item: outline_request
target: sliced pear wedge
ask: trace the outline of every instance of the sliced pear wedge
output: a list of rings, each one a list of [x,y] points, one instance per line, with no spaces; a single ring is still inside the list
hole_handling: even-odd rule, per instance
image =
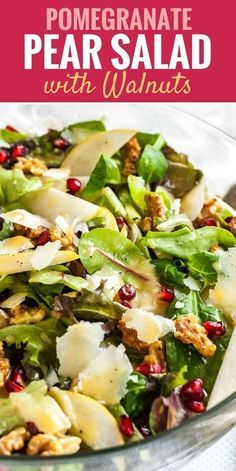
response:
[[[24,252],[10,255],[0,255],[0,275],[6,275],[18,273],[28,271],[30,271],[34,269],[31,263],[31,259],[34,251],[28,251]],[[50,266],[66,263],[75,260],[79,258],[78,254],[72,251],[68,250],[58,250],[58,251],[49,265]]]
[[[117,130],[106,131],[98,133],[87,139],[73,148],[68,154],[62,164],[62,167],[67,167],[70,171],[70,175],[74,175],[83,176],[90,175],[101,155],[109,157],[113,155],[131,139],[136,133],[136,131],[127,129],[115,129]]]
[[[200,213],[204,204],[205,198],[205,190],[206,186],[205,179],[206,178],[202,177],[198,184],[191,189],[182,199],[181,204],[181,212],[186,213],[190,220],[193,221]]]
[[[75,435],[79,436],[86,445],[96,450],[124,444],[124,440],[119,430],[117,422],[111,413],[101,404],[89,397],[72,391],[63,391],[56,387],[50,388],[50,394],[58,403],[65,414],[70,420],[72,425],[71,432]]]
[[[101,207],[54,188],[47,188],[39,192],[32,198],[28,197],[24,199],[24,206],[34,213],[44,217],[54,223],[55,219],[58,215],[67,216],[74,218],[79,217],[83,222],[87,222],[95,218],[102,217],[105,219],[106,227],[114,230],[118,230],[115,218],[109,210]]]
[[[209,400],[207,409],[209,409],[216,405],[225,399],[232,394],[236,392],[236,360],[235,362],[236,354],[236,329],[235,327],[232,335],[220,369]]]

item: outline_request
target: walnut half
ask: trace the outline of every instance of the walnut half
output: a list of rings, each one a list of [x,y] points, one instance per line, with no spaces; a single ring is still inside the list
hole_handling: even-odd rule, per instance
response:
[[[15,451],[21,450],[24,446],[26,441],[29,439],[30,435],[24,427],[19,427],[1,438],[0,441],[0,455],[10,455]]]
[[[10,363],[9,359],[5,357],[5,353],[3,348],[3,344],[4,343],[0,342],[0,387],[3,387],[6,379],[8,376],[10,372]]]
[[[205,329],[202,325],[198,323],[198,320],[196,316],[191,314],[185,316],[183,315],[178,317],[175,322],[175,338],[186,344],[192,344],[196,349],[202,356],[207,357],[213,356],[216,350],[216,346],[208,337]]]
[[[67,436],[61,433],[56,433],[55,435],[49,434],[43,434],[39,433],[31,438],[28,444],[27,449],[27,455],[31,456],[35,455],[44,456],[63,455],[68,454],[74,454],[79,450],[81,441],[80,438],[73,436]]]

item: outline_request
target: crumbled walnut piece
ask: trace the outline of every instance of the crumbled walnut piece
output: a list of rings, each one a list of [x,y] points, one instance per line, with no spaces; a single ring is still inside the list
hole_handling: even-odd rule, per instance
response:
[[[236,235],[236,217],[232,217],[229,223],[229,227],[228,227],[231,232],[235,235]]]
[[[10,455],[15,451],[21,450],[24,446],[26,441],[29,439],[30,435],[24,427],[20,427],[12,431],[0,439],[0,455]]]
[[[136,138],[132,137],[125,146],[124,149],[125,153],[124,158],[124,165],[122,171],[122,175],[127,177],[127,176],[136,174],[136,163],[140,156],[141,152],[141,148]]]
[[[158,340],[149,345],[149,352],[144,358],[144,363],[159,365],[164,373],[166,370],[165,350],[164,346],[164,342],[160,340]]]
[[[13,168],[22,170],[24,174],[31,174],[37,176],[41,176],[47,169],[47,167],[42,161],[37,158],[31,157],[27,158],[23,157],[20,157],[14,165]]]
[[[47,230],[44,226],[40,226],[35,229],[27,228],[21,225],[15,223],[14,226],[15,231],[17,235],[22,235],[30,239],[31,240],[37,239],[41,234]]]
[[[147,232],[152,230],[153,226],[152,218],[148,216],[147,216],[143,218],[142,218],[140,222],[140,228],[143,232]]]
[[[162,218],[165,216],[166,212],[166,208],[161,197],[157,194],[153,193],[155,194],[148,194],[145,196],[145,200],[147,205],[148,213],[152,218],[155,217]]]
[[[201,355],[205,357],[213,356],[216,350],[216,346],[208,337],[205,328],[200,324],[199,324],[196,315],[190,314],[185,316],[183,315],[178,317],[175,322],[175,338],[186,344],[192,344]]]
[[[62,246],[65,249],[69,249],[67,248],[73,249],[73,233],[69,233],[65,234],[57,227],[55,226],[50,229],[50,238],[52,242],[57,241],[57,240],[61,242]]]
[[[215,215],[216,207],[216,199],[212,198],[211,198],[206,201],[205,202],[200,214],[198,216],[193,222],[195,228],[199,228],[203,226],[204,224],[204,220],[208,218],[213,218],[211,217]]]
[[[27,455],[32,456],[34,455],[47,456],[57,455],[72,454],[76,453],[79,450],[81,441],[80,438],[73,436],[67,436],[61,433],[56,433],[55,435],[49,434],[43,434],[39,433],[41,434],[34,435],[29,442],[27,448]]]
[[[3,342],[0,342],[0,387],[3,387],[5,383],[5,381],[8,376],[10,372],[10,363],[9,359],[5,357],[5,353],[3,347]]]
[[[43,308],[35,307],[29,307],[23,304],[20,305],[14,308],[8,309],[9,319],[9,324],[11,325],[28,324],[33,324],[37,323],[41,321],[47,316],[47,312]]]
[[[148,349],[148,343],[139,340],[137,333],[135,329],[131,329],[126,327],[126,323],[124,321],[120,320],[118,326],[122,333],[122,341],[124,344],[129,346],[129,347],[141,352],[142,353],[147,353]]]

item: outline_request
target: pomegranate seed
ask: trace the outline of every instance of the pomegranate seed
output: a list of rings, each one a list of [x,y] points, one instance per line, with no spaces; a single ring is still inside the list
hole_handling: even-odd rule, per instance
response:
[[[116,218],[116,222],[119,230],[120,232],[126,225],[125,219],[121,216],[120,216]]]
[[[190,381],[182,386],[180,390],[180,396],[183,400],[192,401],[199,401],[203,399],[205,395],[203,388],[203,381],[200,379],[195,379],[191,381]]]
[[[44,230],[46,231],[42,232],[37,241],[37,246],[43,246],[50,241],[50,232],[48,230]]]
[[[17,145],[13,146],[12,151],[11,149],[12,157],[15,159],[19,158],[17,157],[22,157],[28,154],[29,152],[29,148],[21,144],[15,144]]]
[[[224,322],[208,321],[207,321],[203,323],[203,326],[207,332],[208,336],[211,337],[220,337],[224,335],[225,333],[225,326]]]
[[[119,289],[118,294],[122,302],[123,301],[130,301],[134,299],[136,295],[136,290],[134,286],[130,284],[125,284]]]
[[[26,422],[27,428],[30,434],[33,436],[33,435],[37,435],[39,432],[38,428],[37,427],[34,422]]]
[[[12,381],[22,385],[23,387],[24,383],[24,371],[20,368],[15,368],[12,373],[11,375],[11,379]]]
[[[146,362],[142,363],[135,368],[135,372],[136,371],[146,376],[154,374],[159,374],[163,372],[161,366],[157,364],[153,364],[145,363]]]
[[[0,164],[4,164],[10,157],[9,153],[8,151],[4,149],[0,149]]]
[[[158,299],[167,303],[171,303],[172,302],[174,298],[174,294],[172,290],[166,288],[162,288],[159,293],[158,295]]]
[[[67,184],[67,188],[71,194],[74,194],[79,191],[81,187],[81,183],[79,179],[77,178],[68,178],[67,181],[66,186]]]
[[[66,149],[70,146],[70,144],[66,139],[62,138],[59,138],[55,139],[54,143],[54,147],[58,148],[59,149],[65,150]]]
[[[11,132],[18,132],[13,126],[9,125],[8,125],[4,128],[7,130]]]
[[[120,430],[125,437],[129,438],[133,435],[134,431],[134,428],[131,419],[127,416],[124,415],[120,417],[120,421],[119,426]]]
[[[215,220],[215,219],[208,217],[210,218],[205,218],[203,222],[203,226],[217,226],[217,224]]]
[[[11,392],[19,392],[23,390],[24,388],[25,387],[21,384],[11,380],[7,380],[5,383],[5,387],[6,391],[10,393]]]
[[[203,413],[205,410],[205,406],[202,402],[194,401],[186,401],[185,404],[186,408],[192,412],[196,413],[197,414]]]
[[[131,309],[131,305],[129,301],[125,300],[120,303],[123,305],[123,306],[129,308],[127,309]]]

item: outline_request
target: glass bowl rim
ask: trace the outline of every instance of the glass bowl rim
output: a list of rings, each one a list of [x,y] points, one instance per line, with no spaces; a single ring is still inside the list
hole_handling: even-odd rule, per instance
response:
[[[186,421],[177,427],[170,430],[167,430],[160,432],[155,436],[148,437],[142,440],[128,443],[113,447],[96,450],[80,451],[76,454],[72,454],[52,456],[47,456],[41,457],[37,456],[17,455],[9,456],[3,455],[0,457],[0,461],[10,464],[19,463],[24,463],[45,464],[45,462],[52,464],[70,462],[78,463],[80,461],[86,461],[94,457],[101,456],[110,455],[114,453],[124,453],[128,450],[140,447],[144,447],[148,444],[158,441],[164,441],[166,437],[172,435],[172,438],[179,433],[179,430],[187,429],[192,426],[192,420],[195,423],[200,424],[205,418],[213,416],[225,406],[236,400],[236,392],[235,392],[204,413]],[[219,134],[236,146],[236,139],[223,130],[188,111],[183,110],[172,104],[162,103],[154,103],[161,108],[170,111],[174,109],[174,112],[192,119],[198,122],[204,127],[212,129],[217,134]],[[120,102],[113,105],[124,105],[133,108],[144,108],[149,103],[132,103]],[[155,109],[147,106],[146,111],[155,114]],[[44,105],[48,103],[35,103],[35,105]],[[66,103],[54,103],[58,104],[66,106]],[[76,103],[77,107],[79,104],[83,105],[83,103]],[[93,103],[89,103],[89,105],[93,105]]]

